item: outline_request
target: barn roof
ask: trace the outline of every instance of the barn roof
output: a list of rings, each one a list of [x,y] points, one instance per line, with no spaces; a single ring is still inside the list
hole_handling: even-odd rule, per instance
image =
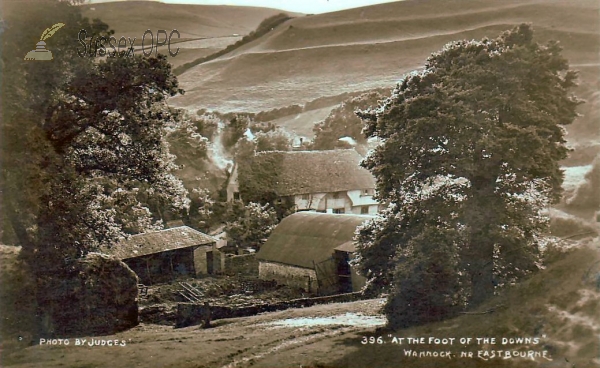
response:
[[[130,238],[122,241],[112,247],[107,252],[121,259],[125,259],[182,248],[200,245],[206,245],[217,242],[215,238],[186,226],[171,228],[158,231],[145,233],[131,236]]]
[[[353,149],[344,149],[342,150],[310,151],[271,151],[258,153],[253,159],[251,172],[257,175],[269,171],[265,166],[272,165],[275,176],[266,184],[273,187],[274,192],[281,196],[315,193],[321,193],[376,188],[375,180],[371,173],[359,165],[363,157]]]
[[[281,223],[277,226],[268,239],[261,247],[257,255],[257,259],[307,268],[314,268],[313,262],[318,263],[331,257],[337,247],[352,241],[356,228],[366,220],[372,218],[372,216],[341,214],[329,214],[310,212],[298,212],[283,219]]]

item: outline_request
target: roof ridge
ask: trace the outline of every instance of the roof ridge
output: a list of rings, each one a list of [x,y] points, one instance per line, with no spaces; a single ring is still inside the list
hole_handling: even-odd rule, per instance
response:
[[[186,225],[182,225],[182,226],[173,227],[164,229],[150,231],[142,233],[131,235],[130,238],[143,235],[153,234],[171,230],[179,229],[184,228],[190,229],[190,230],[198,232],[198,233],[210,236],[211,235],[207,234],[201,232]]]
[[[313,211],[298,211],[289,216],[292,216],[298,214],[306,214],[319,215],[323,215],[335,217],[347,216],[348,217],[357,217],[370,218],[374,218],[375,216],[374,215],[362,214],[347,213],[341,214],[328,213]]]
[[[290,154],[302,154],[306,153],[311,154],[323,154],[328,153],[351,152],[355,152],[360,155],[361,154],[354,149],[350,148],[351,149],[343,149],[321,150],[306,150],[286,151],[280,150],[264,151],[258,152],[255,154],[256,156],[261,155],[265,155],[277,153]]]

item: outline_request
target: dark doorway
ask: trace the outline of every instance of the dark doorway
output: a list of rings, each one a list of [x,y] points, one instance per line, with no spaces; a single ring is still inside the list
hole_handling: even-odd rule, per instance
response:
[[[349,255],[347,252],[335,251],[335,256],[337,263],[337,272],[339,283],[339,293],[348,293],[354,291],[352,290],[351,269],[349,263]]]
[[[206,251],[207,267],[207,273],[209,274],[213,274],[214,272],[214,256],[212,251],[208,251],[207,253]]]

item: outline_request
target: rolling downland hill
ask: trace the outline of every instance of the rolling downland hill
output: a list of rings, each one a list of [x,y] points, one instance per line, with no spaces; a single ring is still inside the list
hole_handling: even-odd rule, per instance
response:
[[[524,22],[532,22],[538,42],[559,39],[573,68],[580,70],[580,85],[576,93],[589,102],[579,108],[584,117],[569,130],[572,139],[597,139],[600,101],[598,77],[600,73],[600,3],[594,0],[408,0],[330,13],[304,16],[287,21],[266,35],[215,60],[195,66],[178,77],[187,94],[172,99],[173,104],[191,109],[208,108],[223,112],[238,111],[256,112],[294,104],[301,104],[318,97],[335,95],[347,92],[382,87],[392,88],[404,74],[421,67],[429,55],[450,41],[498,36],[502,32]]]
[[[122,1],[87,5],[83,5],[83,15],[91,19],[99,18],[113,28],[118,36],[122,35],[141,38],[146,29],[151,29],[155,34],[157,29],[163,29],[169,32],[173,29],[177,29],[181,34],[181,38],[195,39],[200,38],[230,36],[234,34],[244,35],[254,30],[262,20],[282,12],[276,9],[252,7],[200,5],[167,4],[152,1]]]
[[[180,39],[174,38],[177,45],[173,47],[173,53],[178,46],[180,50],[176,57],[171,57],[170,61],[175,67],[215,53],[234,43],[254,30],[265,19],[280,13],[277,9],[250,7],[211,5],[198,5],[168,4],[152,1],[122,1],[87,5],[82,6],[84,16],[92,19],[99,18],[114,30],[116,38],[124,37],[137,38],[135,42],[137,48],[141,47],[142,38],[146,30],[150,29],[156,39],[158,29],[165,30],[169,35],[174,28],[180,32]],[[167,47],[161,47],[160,52],[167,54]],[[149,45],[150,39],[146,38],[146,45]]]

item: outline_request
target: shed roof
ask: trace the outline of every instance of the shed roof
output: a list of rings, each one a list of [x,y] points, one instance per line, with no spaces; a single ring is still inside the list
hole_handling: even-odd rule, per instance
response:
[[[348,241],[336,247],[335,250],[339,251],[352,253],[356,251],[356,246],[354,242],[355,241]]]
[[[273,186],[274,192],[281,196],[315,193],[321,193],[376,188],[374,177],[369,171],[359,165],[363,157],[353,149],[344,149],[342,150],[310,151],[271,151],[258,153],[253,159],[251,172],[260,175],[266,170],[261,166],[272,165],[277,166],[272,170],[276,173],[276,177],[270,179],[268,185]]]
[[[373,216],[342,214],[329,214],[310,212],[298,212],[283,219],[257,253],[257,259],[265,261],[269,261],[307,268],[314,268],[314,264],[325,260],[331,257],[337,247],[352,241],[356,228],[365,221]]]
[[[207,245],[216,242],[216,239],[208,235],[186,226],[171,228],[158,231],[134,235],[127,239],[120,242],[109,249],[105,251],[121,259],[132,258],[155,253],[159,253],[171,250],[201,245]]]

